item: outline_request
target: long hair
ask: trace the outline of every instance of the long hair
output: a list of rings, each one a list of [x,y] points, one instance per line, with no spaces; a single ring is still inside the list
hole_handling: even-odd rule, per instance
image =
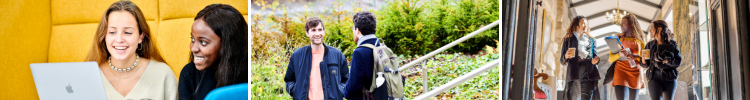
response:
[[[631,12],[621,19],[627,19],[629,25],[621,25],[621,27],[630,27],[629,30],[632,36],[633,37],[640,41],[642,41],[644,40],[643,35],[642,29],[641,29],[639,24],[635,16]],[[624,37],[632,37],[630,36],[625,36],[624,32],[622,33],[624,34],[620,34]],[[624,31],[626,30],[622,30]]]
[[[564,40],[566,40],[575,35],[572,33],[577,31],[577,30],[584,21],[582,20],[586,20],[586,17],[581,15],[579,15],[572,20],[571,24],[567,30],[565,37],[564,35]],[[584,30],[587,32],[582,33],[584,34],[589,37],[593,39],[596,39],[590,35],[589,34],[589,30]],[[581,33],[579,33],[579,34],[583,34]],[[586,24],[588,23],[583,23]]]
[[[652,22],[653,24],[653,28],[657,29],[656,30],[656,32],[651,34],[659,35],[662,38],[656,38],[659,39],[664,43],[668,43],[669,41],[674,39],[674,37],[673,33],[669,29],[666,22],[663,20],[657,20]]]
[[[210,65],[218,68],[216,75],[217,82],[217,87],[240,83],[244,83],[248,82],[248,42],[248,25],[241,13],[232,6],[223,4],[212,4],[207,6],[197,14],[194,20],[204,20],[209,27],[213,30],[215,34],[221,38],[219,53],[219,58],[216,62],[219,64]],[[192,61],[193,57],[191,52],[190,58]]]
[[[119,1],[114,3],[108,8],[106,12],[101,19],[92,44],[93,45],[85,61],[95,61],[98,63],[106,63],[108,59],[111,55],[108,51],[105,41],[105,36],[107,33],[108,17],[111,12],[118,11],[126,11],[135,16],[138,27],[139,35],[141,34],[145,35],[140,45],[136,51],[136,54],[141,57],[146,58],[157,61],[166,63],[161,56],[156,43],[155,44],[156,39],[152,36],[149,25],[147,23],[142,12],[139,7],[130,1]]]

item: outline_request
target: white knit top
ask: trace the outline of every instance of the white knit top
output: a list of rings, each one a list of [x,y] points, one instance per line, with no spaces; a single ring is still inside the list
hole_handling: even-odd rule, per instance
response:
[[[152,60],[151,60],[143,74],[131,91],[128,95],[124,97],[118,92],[116,90],[109,81],[100,70],[100,75],[102,76],[102,80],[104,84],[104,87],[108,100],[125,100],[129,99],[134,100],[177,100],[177,87],[176,78],[173,72],[169,66],[164,63]]]

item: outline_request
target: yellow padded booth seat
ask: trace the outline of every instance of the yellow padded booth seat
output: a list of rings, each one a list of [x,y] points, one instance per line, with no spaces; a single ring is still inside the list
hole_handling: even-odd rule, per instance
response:
[[[0,3],[0,11],[3,15],[0,15],[0,70],[0,90],[0,99],[7,100],[33,100],[38,99],[36,90],[29,66],[30,63],[42,63],[47,62],[51,23],[50,22],[50,2],[39,0],[2,0]]]
[[[30,63],[67,62],[80,62],[84,60],[91,47],[92,40],[100,20],[104,14],[107,7],[118,0],[9,0],[0,2],[0,10],[4,15],[0,17],[0,49],[0,69],[0,81],[0,89],[8,91],[0,94],[0,99],[25,100],[38,99],[37,93],[29,67]],[[131,0],[142,10],[160,51],[166,62],[178,77],[181,70],[189,61],[189,47],[191,26],[195,15],[207,5],[218,3],[231,5],[241,12],[247,22],[248,8],[248,0],[242,0],[142,0]]]

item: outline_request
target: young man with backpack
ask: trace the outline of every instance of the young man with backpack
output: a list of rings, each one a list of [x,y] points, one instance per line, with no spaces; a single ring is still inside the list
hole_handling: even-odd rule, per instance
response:
[[[396,100],[404,98],[404,83],[403,77],[399,74],[397,70],[399,66],[399,60],[387,46],[381,42],[382,40],[377,38],[375,35],[376,31],[376,23],[377,21],[373,14],[367,11],[355,13],[353,18],[354,26],[352,26],[354,40],[357,44],[357,48],[352,52],[351,68],[349,78],[344,89],[345,98],[349,100]]]

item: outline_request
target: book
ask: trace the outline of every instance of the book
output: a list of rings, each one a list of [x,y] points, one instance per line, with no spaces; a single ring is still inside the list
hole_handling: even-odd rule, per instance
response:
[[[606,38],[604,39],[611,51],[611,53],[615,53],[615,54],[619,52],[621,49],[622,45],[620,40],[619,37],[615,36],[606,36],[608,37],[604,37]]]

